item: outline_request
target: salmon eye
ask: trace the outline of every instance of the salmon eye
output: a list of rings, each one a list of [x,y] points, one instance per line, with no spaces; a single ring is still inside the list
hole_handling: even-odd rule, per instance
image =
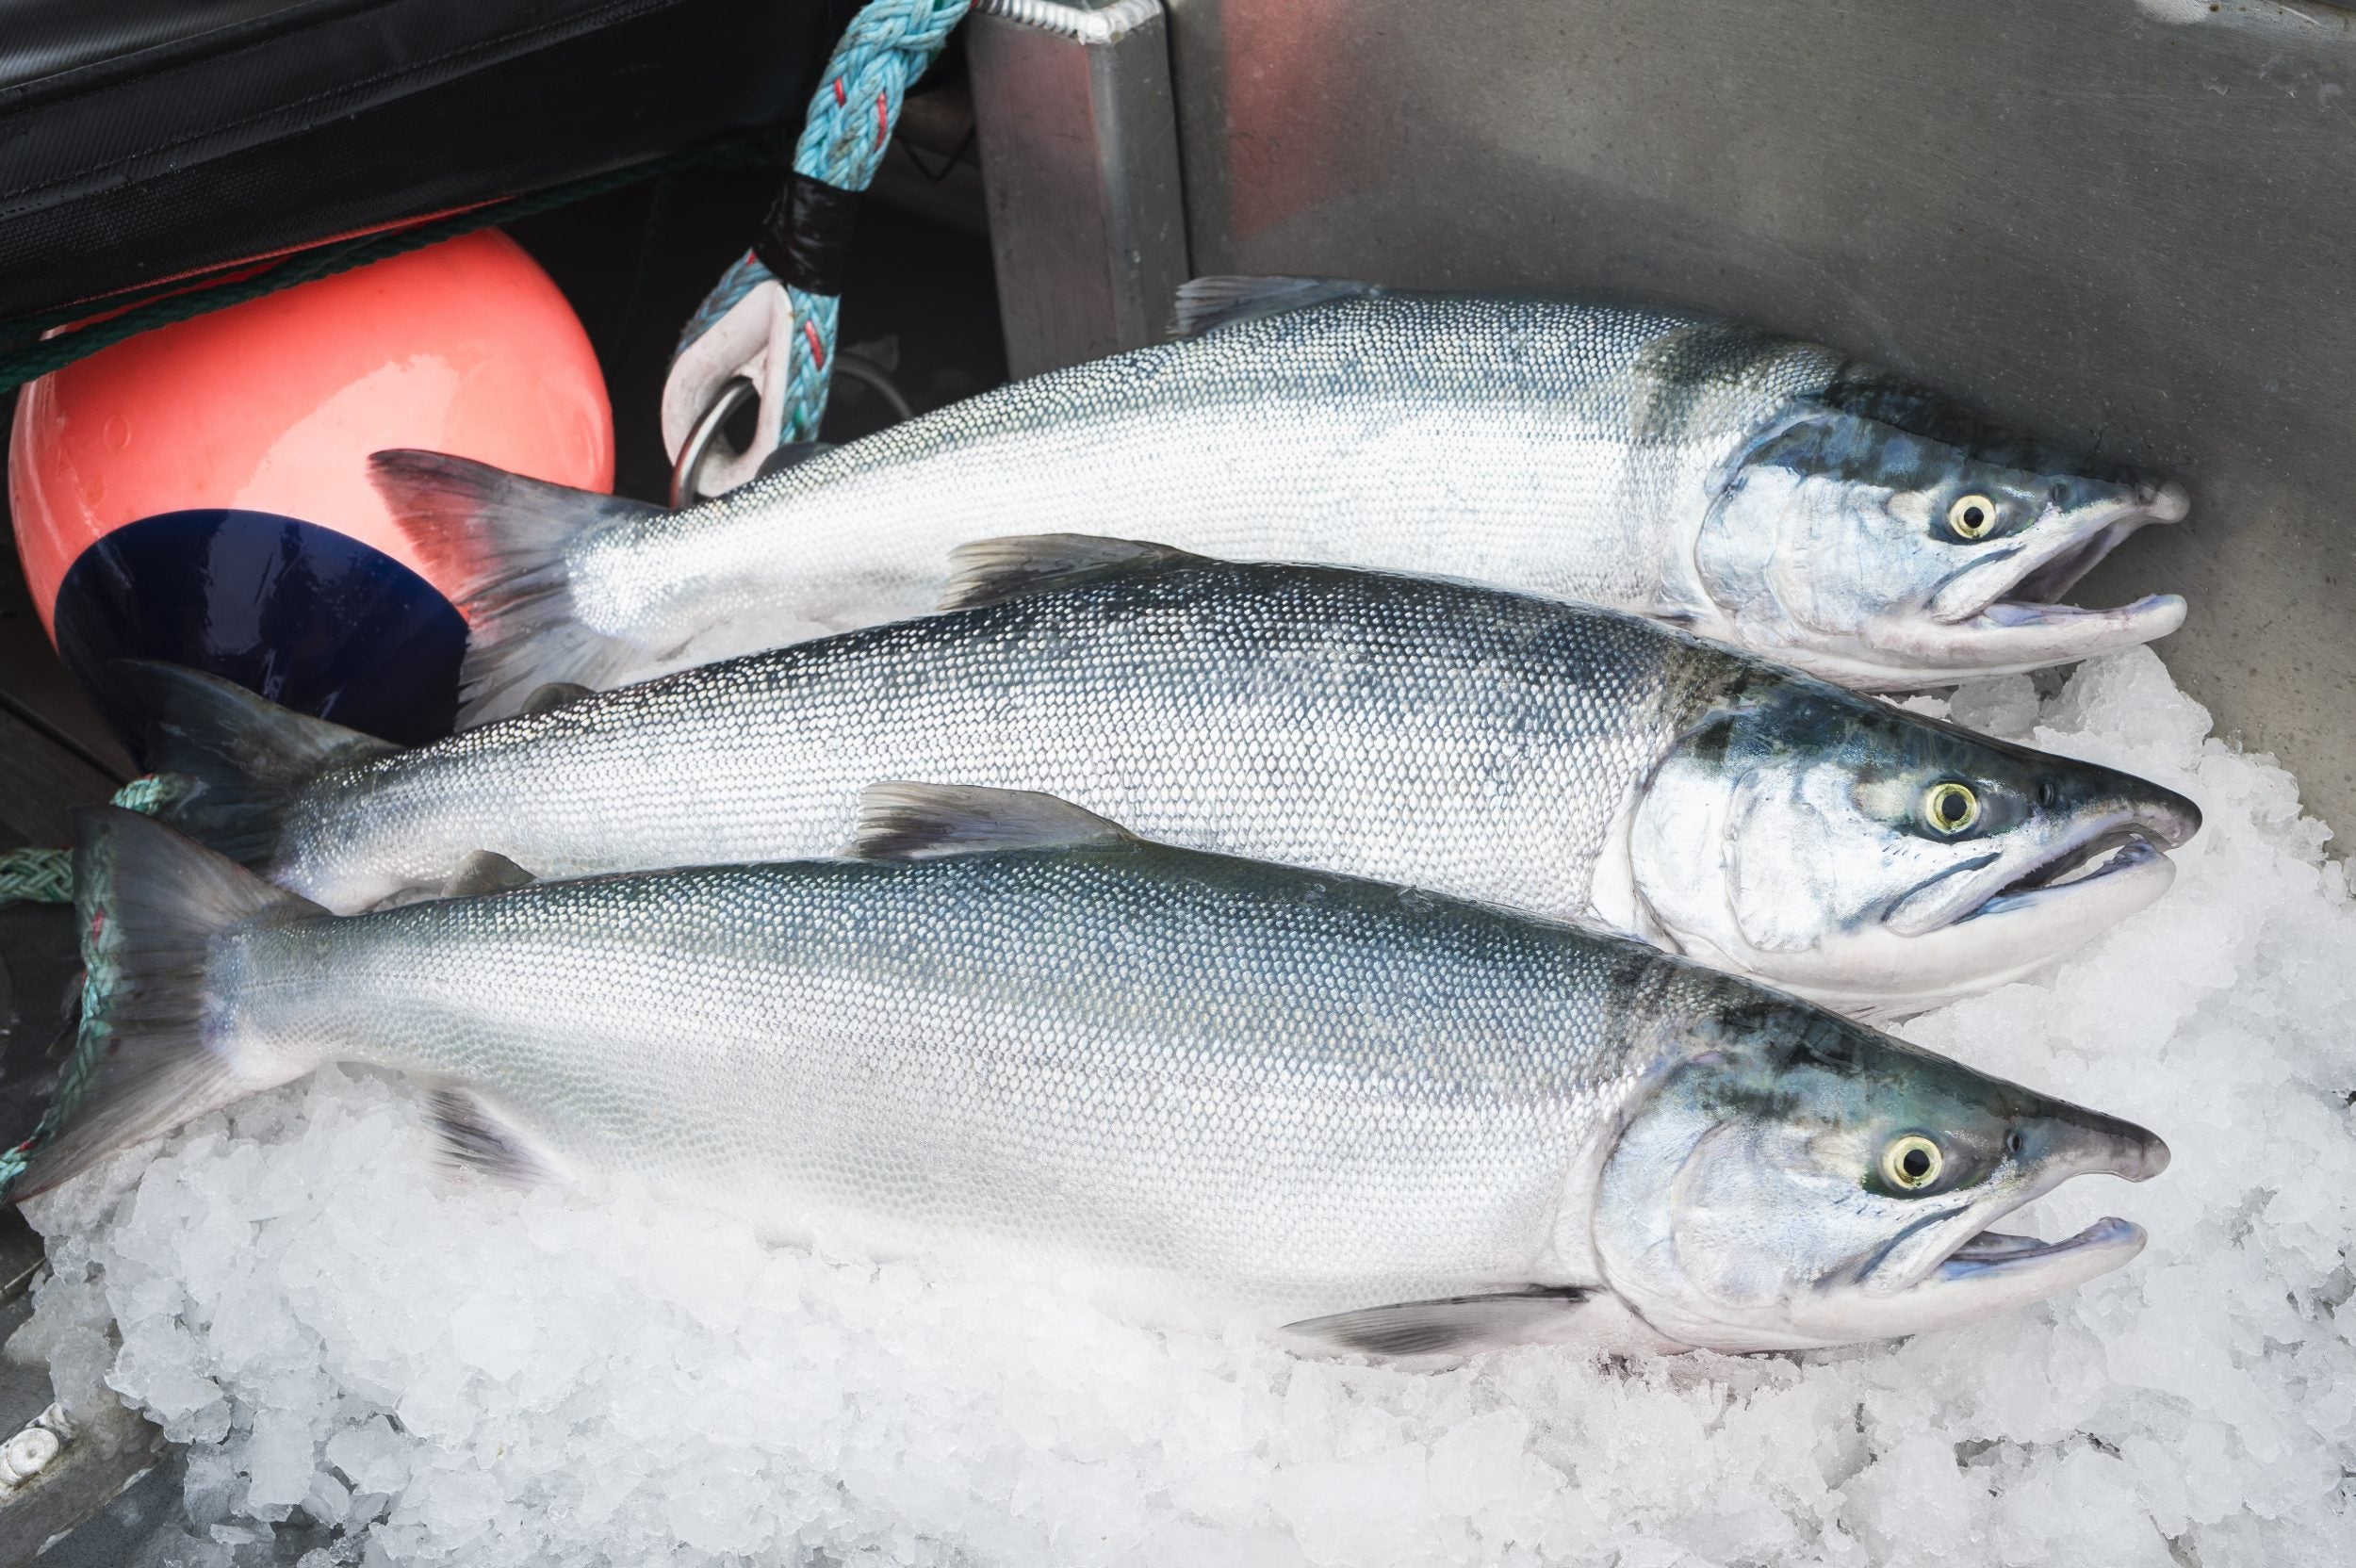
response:
[[[1986,537],[1995,527],[1998,517],[1995,502],[1984,495],[1971,494],[1960,497],[1952,503],[1947,515],[1949,528],[1959,539],[1977,540]]]
[[[1976,793],[1967,785],[1952,781],[1943,781],[1933,785],[1926,791],[1923,799],[1924,815],[1930,826],[1942,834],[1958,835],[1972,828],[1980,819],[1982,808]]]
[[[1911,1134],[1893,1139],[1884,1150],[1880,1164],[1880,1173],[1887,1184],[1896,1190],[1910,1192],[1926,1188],[1938,1180],[1943,1167],[1943,1157],[1938,1145],[1928,1137]]]

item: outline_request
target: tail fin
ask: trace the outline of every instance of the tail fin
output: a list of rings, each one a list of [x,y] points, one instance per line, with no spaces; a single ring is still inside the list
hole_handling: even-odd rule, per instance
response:
[[[155,772],[186,776],[198,786],[171,799],[157,813],[185,833],[250,868],[264,869],[275,850],[284,814],[302,786],[329,765],[356,761],[398,750],[392,743],[279,706],[229,680],[177,665],[128,660],[110,666],[109,674],[148,720],[148,764]]]
[[[407,540],[433,567],[438,583],[452,594],[470,626],[461,676],[462,723],[507,715],[526,694],[548,683],[577,683],[597,690],[648,657],[648,651],[593,629],[581,622],[570,592],[566,547],[576,539],[608,526],[661,512],[644,503],[537,481],[456,456],[416,450],[387,450],[369,458],[371,480]]]
[[[215,1109],[299,1075],[273,1062],[261,1073],[236,1060],[207,982],[208,949],[218,932],[258,916],[325,916],[317,906],[270,884],[147,817],[112,807],[80,813],[75,852],[76,900],[87,978],[79,1043],[35,1139],[0,1156],[0,1181],[22,1159],[9,1197],[22,1198],[52,1188],[128,1146],[160,1135]]]

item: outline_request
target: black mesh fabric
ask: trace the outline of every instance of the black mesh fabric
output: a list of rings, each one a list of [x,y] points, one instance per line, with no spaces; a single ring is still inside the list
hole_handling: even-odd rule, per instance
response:
[[[729,137],[770,135],[782,161],[830,50],[857,0],[0,0],[0,319],[383,225],[529,191]]]

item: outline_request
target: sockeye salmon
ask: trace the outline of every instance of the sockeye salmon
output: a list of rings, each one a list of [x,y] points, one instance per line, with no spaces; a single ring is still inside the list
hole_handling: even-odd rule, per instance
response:
[[[952,547],[990,537],[1055,531],[1116,532],[1229,558],[1312,561],[1456,576],[1642,612],[1853,686],[1899,689],[2041,666],[2135,645],[2176,629],[2185,607],[2174,595],[2093,611],[2057,602],[2084,573],[2138,526],[2185,514],[2185,491],[2044,449],[1834,351],[1699,317],[1547,300],[1415,293],[1314,280],[1206,279],[1181,295],[1182,339],[1027,380],[916,418],[679,513],[548,485],[434,454],[381,454],[374,472],[396,518],[461,599],[472,631],[465,679],[472,716],[496,716],[548,681],[609,687],[664,670],[918,611],[932,602]]]
[[[863,859],[605,876],[337,919],[139,815],[105,808],[85,820],[77,867],[91,997],[70,1082],[86,1089],[21,1184],[39,1192],[122,1148],[333,1060],[377,1064],[424,1079],[451,1156],[511,1180],[596,1184],[620,1173],[841,1257],[908,1257],[1027,1272],[1153,1322],[1243,1324],[1314,1348],[1424,1356],[1536,1342],[1749,1352],[1926,1331],[2035,1300],[2123,1265],[2145,1238],[2118,1218],[2049,1245],[1989,1227],[2077,1173],[2153,1176],[2168,1153],[2151,1132],[1976,1072],[1810,1006],[1622,939],[1415,890],[1153,845],[1046,796],[898,786],[871,798]]]
[[[478,728],[404,754],[190,673],[125,671],[132,695],[156,715],[150,763],[203,781],[166,819],[317,903],[348,913],[417,890],[461,891],[507,879],[836,854],[849,839],[859,790],[877,776],[1046,790],[1169,842],[1416,885],[1557,917],[1593,920],[1856,1014],[1914,1010],[2037,970],[2161,894],[2200,812],[2182,795],[2112,770],[1980,737],[1624,613],[1448,581],[1327,567],[1218,563],[1149,546],[1067,537],[967,547],[953,612],[773,650]]]

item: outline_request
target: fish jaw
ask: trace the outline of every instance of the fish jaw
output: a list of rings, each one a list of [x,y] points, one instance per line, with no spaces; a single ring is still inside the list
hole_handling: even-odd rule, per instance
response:
[[[1873,689],[1905,689],[2034,670],[2139,645],[2179,630],[2188,612],[2184,596],[2155,593],[2112,608],[2082,608],[2060,598],[2122,542],[2148,524],[2177,522],[2189,513],[2188,494],[2173,482],[2140,487],[2102,506],[2089,506],[2067,527],[2042,526],[2046,536],[1977,561],[1943,581],[1920,612],[1887,613],[1867,626],[1860,639],[1860,656],[1845,682]]]
[[[1791,1350],[1894,1338],[1965,1322],[2051,1296],[2125,1264],[2144,1242],[2140,1230],[2116,1219],[2051,1244],[1994,1229],[2007,1216],[2081,1174],[2146,1181],[2168,1168],[2168,1146],[2144,1127],[2012,1085],[1796,1004],[1732,1010],[1626,1119],[1591,1212],[1595,1256],[1604,1282],[1661,1333],[1686,1346],[1729,1353]],[[1887,1173],[1892,1150],[1908,1140],[1925,1143],[1938,1159],[1921,1191],[1908,1191]]]
[[[2091,938],[2157,901],[2172,884],[2177,867],[2168,852],[2186,843],[2201,825],[2197,808],[2178,797],[2162,796],[2086,821],[2056,841],[2021,848],[1964,875],[1947,878],[1895,905],[1879,923],[1847,936],[1831,954],[1824,973],[1800,976],[1789,984],[1794,993],[1861,1017],[1900,1018],[2042,971]]]
[[[2120,849],[2102,870],[2080,881],[1993,896],[1962,918],[1916,937],[1899,936],[1885,923],[1853,935],[1823,974],[1782,982],[1792,993],[1859,1018],[1897,1020],[2035,974],[2057,962],[2089,938],[2157,901],[2174,881],[2175,862],[2141,839]]]
[[[1869,1261],[1857,1276],[1821,1283],[1824,1306],[1813,1325],[1835,1344],[1857,1337],[1910,1334],[1952,1327],[2045,1299],[2124,1266],[2140,1252],[2148,1238],[2140,1225],[2107,1216],[2074,1234],[2051,1243],[1994,1230],[1995,1223],[2078,1175],[2106,1174],[2139,1183],[2163,1173],[2171,1160],[2164,1140],[2131,1123],[2083,1112],[2073,1119],[2043,1119],[2020,1130],[2019,1172],[1982,1200],[1944,1213]]]
[[[2028,1135],[2064,1146],[2027,1160],[2024,1174],[1978,1200],[1935,1209],[1922,1223],[1858,1266],[1818,1282],[1788,1305],[1789,1320],[1781,1327],[1748,1326],[1710,1336],[1704,1348],[1732,1351],[1811,1348],[1916,1334],[1962,1325],[2035,1303],[2088,1282],[2133,1261],[2148,1241],[2141,1226],[2108,1216],[2074,1234],[2050,1243],[1994,1230],[1994,1223],[2078,1175],[2107,1174],[2140,1183],[2165,1171],[2170,1152],[2159,1137],[2131,1124],[2095,1117],[2095,1124],[2040,1128]]]
[[[1821,1314],[1814,1327],[1824,1338],[1792,1344],[1792,1348],[1908,1335],[1959,1326],[2032,1304],[2083,1285],[2127,1264],[2139,1254],[2149,1238],[2141,1226],[2107,1216],[2071,1236],[2049,1244],[1984,1228],[1973,1230],[1935,1262],[1929,1276],[1879,1298],[1867,1310],[1838,1309]]]
[[[1895,617],[1869,630],[1871,661],[1834,654],[1812,661],[1811,667],[1857,689],[1896,691],[1950,685],[1982,678],[2023,673],[2139,646],[2180,629],[2189,610],[2183,596],[2155,593],[2117,607],[2090,610],[2061,604],[2040,604],[2001,599],[1956,622],[1931,622]]]

